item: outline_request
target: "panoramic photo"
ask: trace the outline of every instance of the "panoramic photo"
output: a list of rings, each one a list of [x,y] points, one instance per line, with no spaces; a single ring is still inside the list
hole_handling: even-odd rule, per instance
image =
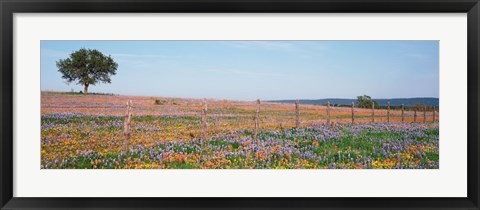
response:
[[[439,169],[439,41],[433,41],[234,41],[41,41],[41,169]]]

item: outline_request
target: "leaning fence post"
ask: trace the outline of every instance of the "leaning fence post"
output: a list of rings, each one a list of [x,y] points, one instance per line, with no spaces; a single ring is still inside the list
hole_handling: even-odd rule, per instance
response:
[[[351,110],[352,114],[352,118],[351,119],[353,125],[354,123],[354,102],[352,102],[352,106]]]
[[[327,101],[327,110],[326,108],[327,116],[327,125],[331,124],[330,123],[330,103],[331,102]]]
[[[297,99],[295,102],[295,111],[296,117],[295,122],[296,128],[299,128],[300,126],[299,111],[299,105],[300,101]]]
[[[207,117],[207,112],[208,108],[207,106],[207,102],[204,98],[203,100],[202,112],[201,116],[202,130],[202,136],[205,140],[207,137],[208,130]]]
[[[435,122],[435,106],[432,106],[433,122]]]
[[[372,118],[372,122],[375,122],[374,114],[374,110],[375,104],[374,106],[374,102],[372,99],[372,106],[371,104],[372,110],[371,116]]]
[[[414,111],[414,122],[416,122],[417,118],[417,108],[415,108]]]
[[[125,118],[124,123],[124,138],[122,147],[122,151],[125,155],[127,153],[129,145],[131,134],[131,128],[132,112],[132,101],[130,100],[128,100],[127,104],[126,102],[127,109]]]
[[[256,108],[255,123],[255,136],[257,136],[259,131],[259,121],[260,105],[260,101],[261,100],[257,99],[256,104]]]
[[[424,105],[424,111],[423,116],[424,114],[423,119],[423,123],[426,123],[426,113],[427,107],[428,106]]]
[[[404,104],[401,104],[401,119],[403,123],[404,121]]]
[[[387,105],[387,122],[390,122],[390,103],[388,100]]]

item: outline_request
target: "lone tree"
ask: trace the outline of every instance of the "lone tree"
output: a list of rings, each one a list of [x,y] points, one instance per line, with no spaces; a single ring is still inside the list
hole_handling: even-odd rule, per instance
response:
[[[423,110],[426,106],[425,104],[420,102],[416,102],[413,106],[414,109],[419,111]]]
[[[77,84],[84,86],[84,94],[88,94],[88,89],[89,85],[94,85],[100,82],[107,83],[111,83],[110,75],[115,75],[118,65],[110,56],[106,56],[97,50],[85,49],[83,48],[70,54],[70,58],[62,59],[56,62],[56,66],[62,74],[62,78],[66,79],[68,83],[72,82],[77,81]]]
[[[374,103],[375,107],[378,107],[378,102],[374,100],[372,100],[370,96],[366,95],[362,95],[364,96],[357,96],[357,100],[356,104],[361,108],[371,108],[372,106],[372,102]]]

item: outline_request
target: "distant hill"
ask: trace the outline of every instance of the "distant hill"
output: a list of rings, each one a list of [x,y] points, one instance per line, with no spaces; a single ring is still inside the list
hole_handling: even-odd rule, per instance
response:
[[[390,101],[391,106],[400,106],[402,103],[406,106],[412,106],[417,103],[421,103],[430,106],[439,106],[439,98],[430,98],[425,97],[421,98],[404,98],[382,99],[372,99],[378,102],[380,106],[386,106],[388,101]],[[338,104],[336,105],[351,105],[352,102],[356,102],[356,99],[345,99],[331,98],[326,99],[300,99],[300,103],[305,104],[316,104],[325,105],[329,100],[332,105]],[[295,103],[295,100],[273,100],[267,102],[286,103]]]

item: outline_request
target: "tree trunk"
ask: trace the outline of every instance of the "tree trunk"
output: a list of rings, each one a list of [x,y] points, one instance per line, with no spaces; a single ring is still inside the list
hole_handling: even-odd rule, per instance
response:
[[[435,106],[433,106],[432,109],[433,118],[433,122],[435,122]]]
[[[127,110],[124,122],[124,138],[122,148],[122,153],[125,154],[128,152],[128,149],[130,141],[131,133],[131,128],[132,112],[132,101],[130,100],[129,99],[126,105],[127,105]]]
[[[327,110],[326,108],[327,114],[327,125],[330,125],[330,103],[331,102],[327,101]]]
[[[372,99],[371,109],[372,107],[371,119],[372,117],[372,122],[375,122],[374,108],[375,106],[374,102]]]
[[[207,139],[208,131],[207,116],[208,106],[207,108],[207,103],[206,99],[203,99],[202,104],[201,120],[202,128],[202,137],[204,140]]]
[[[428,106],[424,105],[424,111],[423,116],[424,114],[423,119],[423,123],[426,123],[426,113],[427,107]]]
[[[89,85],[87,82],[84,86],[84,92],[83,92],[85,95],[88,94],[88,89]]]
[[[300,121],[299,117],[300,119],[299,113],[300,115],[299,106],[300,101],[297,99],[295,102],[295,113],[296,117],[295,122],[295,127],[298,128],[300,127]]]
[[[354,106],[355,106],[354,102],[352,102],[351,113],[352,113],[351,116],[351,121],[353,125],[354,123]]]
[[[414,122],[418,121],[416,120],[417,116],[417,110],[416,109],[418,108],[415,108],[414,113]]]
[[[255,122],[255,137],[257,137],[259,132],[259,119],[260,105],[260,101],[261,100],[257,99],[256,104],[257,108],[256,106]]]
[[[390,103],[388,100],[387,105],[387,122],[390,122]]]
[[[402,122],[404,122],[404,104],[402,104],[401,107],[401,114]]]

